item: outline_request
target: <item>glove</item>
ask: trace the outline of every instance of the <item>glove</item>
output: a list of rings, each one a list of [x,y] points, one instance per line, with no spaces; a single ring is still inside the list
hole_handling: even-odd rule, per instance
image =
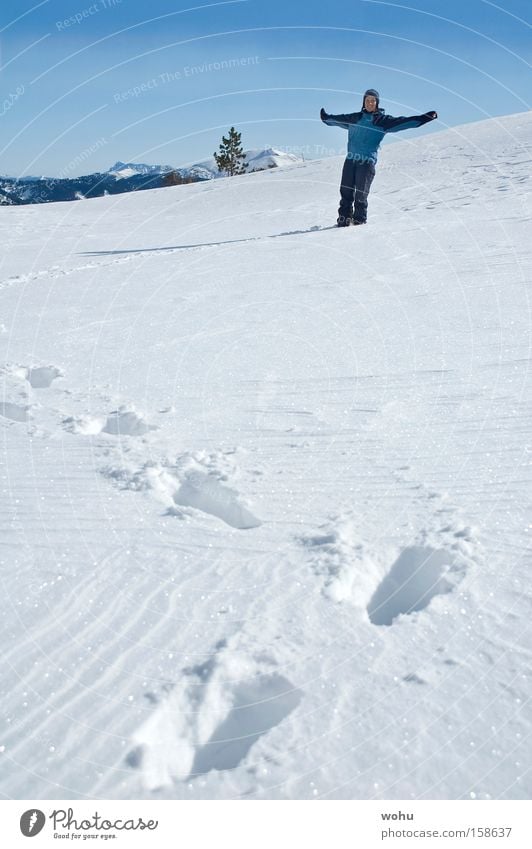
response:
[[[433,120],[438,118],[437,112],[435,111],[430,111],[426,113],[424,117],[427,117],[429,120]]]
[[[325,121],[328,116],[328,115],[324,109],[322,108],[321,107],[320,113],[320,117],[322,121]]]

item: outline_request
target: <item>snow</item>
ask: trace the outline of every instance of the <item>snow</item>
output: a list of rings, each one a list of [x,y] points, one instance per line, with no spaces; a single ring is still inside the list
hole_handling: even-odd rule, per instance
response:
[[[382,148],[365,228],[334,229],[342,158],[326,159],[205,183],[63,203],[1,209],[2,244],[0,349],[1,353],[3,657],[0,791],[9,798],[530,799],[530,456],[530,112],[415,137]]]

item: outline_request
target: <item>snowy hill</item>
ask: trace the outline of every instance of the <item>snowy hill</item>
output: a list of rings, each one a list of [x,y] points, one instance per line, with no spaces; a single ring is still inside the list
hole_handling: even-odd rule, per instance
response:
[[[248,172],[263,170],[268,168],[281,167],[302,161],[301,157],[294,154],[286,153],[270,147],[262,150],[258,149],[250,150],[246,151],[246,168]]]
[[[530,112],[416,137],[415,131],[381,151],[366,227],[334,229],[342,157],[291,165],[235,178],[94,199],[91,203],[2,207],[0,362],[3,388],[0,413],[4,449],[2,569],[4,604],[0,791],[8,798],[192,798],[527,799],[531,793],[530,648],[530,272]]]

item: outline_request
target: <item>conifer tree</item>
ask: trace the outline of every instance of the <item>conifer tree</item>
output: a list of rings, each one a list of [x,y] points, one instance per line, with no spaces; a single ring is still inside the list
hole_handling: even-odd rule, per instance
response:
[[[214,153],[214,157],[219,171],[231,176],[245,173],[245,168],[243,164],[245,157],[241,144],[241,134],[236,131],[234,127],[231,126],[228,137],[222,136],[222,142],[219,147],[219,153]]]

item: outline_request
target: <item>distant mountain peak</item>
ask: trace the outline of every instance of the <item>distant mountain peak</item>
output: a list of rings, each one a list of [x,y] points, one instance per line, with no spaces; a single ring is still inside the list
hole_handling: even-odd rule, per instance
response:
[[[125,162],[118,160],[115,164],[110,167],[106,173],[112,174],[118,178],[130,177],[136,174],[162,174],[174,169],[169,165],[151,165],[144,163]]]

